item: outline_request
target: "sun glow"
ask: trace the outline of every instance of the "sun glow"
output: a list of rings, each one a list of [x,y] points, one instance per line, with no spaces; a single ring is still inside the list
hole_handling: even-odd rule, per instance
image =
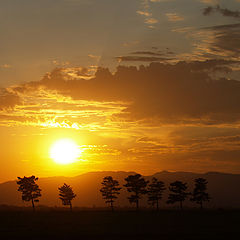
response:
[[[75,162],[80,156],[82,151],[80,150],[78,145],[72,140],[70,139],[61,139],[54,143],[51,148],[50,153],[51,158],[57,163],[60,164],[69,164]]]

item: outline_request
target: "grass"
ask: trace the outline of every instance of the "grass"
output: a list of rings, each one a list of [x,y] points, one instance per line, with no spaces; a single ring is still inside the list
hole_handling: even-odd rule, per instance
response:
[[[240,211],[227,210],[191,211],[164,210],[158,212],[142,211],[138,212],[130,211],[117,211],[113,213],[104,211],[76,211],[72,212],[64,211],[55,211],[38,211],[34,213],[29,211],[0,211],[0,233],[1,239],[81,239],[85,240],[92,239],[105,239],[110,240],[119,239],[123,240],[128,239],[138,239],[142,240],[155,239],[192,239],[233,239],[240,235]]]

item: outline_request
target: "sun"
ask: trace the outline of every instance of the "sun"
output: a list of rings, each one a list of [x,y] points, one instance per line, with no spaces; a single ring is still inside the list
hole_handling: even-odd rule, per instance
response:
[[[59,140],[53,144],[50,150],[50,155],[51,157],[56,163],[61,164],[69,164],[74,162],[77,161],[77,160],[81,154],[81,151],[79,147],[73,140],[69,139],[62,139],[60,140]]]

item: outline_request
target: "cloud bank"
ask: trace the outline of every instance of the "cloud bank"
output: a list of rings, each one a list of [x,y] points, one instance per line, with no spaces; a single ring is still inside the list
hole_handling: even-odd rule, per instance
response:
[[[181,123],[204,124],[220,124],[238,122],[240,115],[240,82],[223,78],[217,80],[210,76],[222,72],[231,72],[231,65],[239,62],[229,60],[216,60],[197,61],[189,62],[182,61],[175,64],[163,63],[152,63],[148,66],[140,66],[139,68],[131,66],[119,66],[116,72],[112,73],[106,68],[98,68],[95,76],[89,80],[79,78],[75,78],[65,69],[58,68],[45,76],[41,81],[28,83],[11,89],[12,94],[5,92],[1,99],[1,109],[4,105],[13,107],[13,105],[19,103],[19,94],[26,94],[37,89],[44,89],[50,91],[54,91],[64,96],[69,97],[74,100],[78,100],[102,102],[121,102],[125,107],[122,112],[115,116],[127,119],[131,121],[142,120],[155,120],[158,124]]]

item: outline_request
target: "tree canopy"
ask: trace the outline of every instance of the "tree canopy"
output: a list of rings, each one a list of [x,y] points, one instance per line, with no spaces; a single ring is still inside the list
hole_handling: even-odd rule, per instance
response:
[[[127,183],[124,185],[127,189],[127,191],[133,193],[133,194],[128,197],[130,203],[135,203],[138,210],[139,206],[139,201],[141,198],[141,196],[147,193],[147,189],[146,188],[149,181],[146,181],[140,174],[136,174],[134,175],[129,175],[125,180]]]
[[[207,188],[207,184],[208,184],[207,180],[203,178],[199,178],[195,179],[195,186],[192,195],[191,201],[195,202],[200,205],[201,209],[203,208],[203,202],[207,202],[210,201],[210,197],[208,193],[206,192]]]
[[[103,178],[102,187],[100,190],[100,191],[102,194],[102,196],[106,203],[110,203],[110,205],[113,212],[113,208],[114,210],[113,204],[117,198],[117,194],[118,196],[120,193],[121,187],[119,187],[119,183],[118,181],[113,179],[112,176],[107,176]]]
[[[152,181],[148,186],[147,190],[148,198],[148,202],[152,205],[156,205],[157,209],[159,209],[159,200],[163,199],[162,198],[163,193],[166,188],[164,182],[158,180],[158,179],[154,177],[153,176]]]
[[[64,183],[65,184],[58,188],[59,190],[59,197],[62,202],[63,205],[69,205],[71,210],[72,210],[72,201],[76,196],[76,195],[73,191],[70,185],[67,185],[68,184]]]
[[[33,211],[35,208],[35,202],[39,202],[39,198],[41,197],[41,190],[36,182],[37,180],[38,182],[38,178],[34,176],[28,177],[24,176],[23,178],[19,177],[18,178],[17,184],[19,185],[18,192],[19,190],[22,194],[22,200],[25,201],[31,201],[32,203]]]
[[[182,209],[182,204],[186,199],[189,195],[189,193],[187,191],[187,183],[184,183],[180,181],[176,181],[172,183],[170,183],[169,190],[170,192],[167,203],[169,204],[173,204],[177,202],[181,203],[180,204],[180,208]]]

